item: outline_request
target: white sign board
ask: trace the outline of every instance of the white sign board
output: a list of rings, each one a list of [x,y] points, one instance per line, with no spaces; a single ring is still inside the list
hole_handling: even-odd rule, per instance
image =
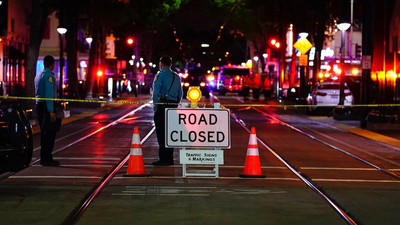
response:
[[[180,163],[183,164],[217,164],[221,165],[224,164],[223,151],[224,150],[180,150]]]
[[[371,69],[372,67],[372,59],[371,55],[363,55],[362,58],[362,69]]]
[[[166,115],[165,128],[166,129],[165,146],[170,148],[179,147],[200,147],[223,148],[230,148],[231,143],[230,130],[230,114],[229,109],[203,108],[194,108],[196,109],[188,108],[167,108],[165,111]]]
[[[114,58],[115,56],[115,37],[113,35],[109,35],[111,36],[106,37],[106,51],[105,49],[106,57],[109,58]]]

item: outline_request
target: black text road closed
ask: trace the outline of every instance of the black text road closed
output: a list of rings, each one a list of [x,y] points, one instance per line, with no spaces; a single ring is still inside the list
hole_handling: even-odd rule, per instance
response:
[[[190,108],[166,108],[166,147],[201,147],[224,148],[230,148],[230,115],[228,109],[202,108],[203,109],[195,108],[196,109]]]

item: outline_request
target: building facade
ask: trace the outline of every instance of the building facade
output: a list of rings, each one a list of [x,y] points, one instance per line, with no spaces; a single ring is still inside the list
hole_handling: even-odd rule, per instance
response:
[[[24,94],[25,80],[25,66],[26,54],[29,42],[29,22],[28,17],[31,10],[31,0],[2,0],[0,6],[0,95],[19,95]]]

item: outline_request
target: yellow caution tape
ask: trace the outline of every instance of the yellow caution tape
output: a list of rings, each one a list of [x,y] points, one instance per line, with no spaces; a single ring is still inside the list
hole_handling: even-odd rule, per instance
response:
[[[288,108],[295,108],[318,107],[349,107],[347,108],[354,107],[400,107],[400,104],[366,104],[344,105],[310,105],[294,104],[290,105],[270,104],[248,104],[242,103],[244,104],[224,104],[224,107],[269,107],[284,108],[285,110]],[[55,98],[44,98],[30,97],[8,96],[0,96],[0,99],[5,99],[28,100],[32,100],[53,101],[76,102],[89,103],[93,103],[116,104],[146,104],[149,102],[132,101],[120,100],[116,101],[104,100],[87,100],[77,99]],[[175,104],[173,103],[154,103],[157,104]],[[213,105],[211,104],[201,103],[204,105]]]

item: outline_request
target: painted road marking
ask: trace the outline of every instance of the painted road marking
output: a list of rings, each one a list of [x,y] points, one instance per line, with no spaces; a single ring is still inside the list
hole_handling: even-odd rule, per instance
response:
[[[16,175],[8,177],[11,179],[100,179],[103,177],[97,176],[21,176]],[[396,180],[377,180],[355,179],[334,179],[316,178],[312,181],[325,182],[337,182],[370,183],[400,183],[400,181]],[[275,181],[299,181],[299,179],[297,178],[270,177],[269,177],[265,178],[258,178],[256,179]],[[185,179],[173,176],[151,176],[149,177],[135,177],[135,179]],[[233,177],[219,177],[219,179],[232,180],[242,180],[247,178]],[[112,179],[133,179],[130,177],[115,177]],[[196,177],[195,179],[215,179],[208,177]],[[184,178],[187,179],[189,178]]]
[[[117,196],[142,196],[149,195],[166,196],[180,196],[197,197],[207,197],[211,195],[207,194],[167,194],[157,193],[153,194],[143,193],[112,193],[112,195]]]
[[[332,179],[316,178],[317,179],[312,179],[313,181],[326,182],[349,182],[366,183],[400,183],[400,181],[398,180],[374,180],[356,179]]]
[[[299,167],[303,170],[342,170],[359,171],[378,171],[377,169],[373,168],[345,168],[329,167]]]
[[[10,176],[9,179],[11,178],[12,179],[100,179],[103,177],[95,176],[23,176],[13,175],[15,176]]]
[[[210,196],[211,193],[224,193],[232,195],[254,195],[277,194],[286,194],[288,191],[274,191],[262,189],[258,189],[254,188],[243,189],[235,188],[231,190],[222,189],[214,186],[208,187],[188,187],[166,186],[126,186],[125,190],[124,190],[119,193],[112,193],[112,195],[121,196],[143,196],[147,195],[158,196],[186,196],[199,197]]]
[[[65,165],[67,164],[62,164],[61,167],[105,167],[110,168],[114,166],[115,165],[107,165],[97,164],[93,165],[87,164],[71,164]],[[36,165],[36,164],[31,166],[36,167],[40,167],[42,166],[38,164]]]
[[[85,157],[56,157],[53,159],[64,160],[108,160],[115,161],[113,160],[118,161],[122,159],[120,158],[101,158]]]

